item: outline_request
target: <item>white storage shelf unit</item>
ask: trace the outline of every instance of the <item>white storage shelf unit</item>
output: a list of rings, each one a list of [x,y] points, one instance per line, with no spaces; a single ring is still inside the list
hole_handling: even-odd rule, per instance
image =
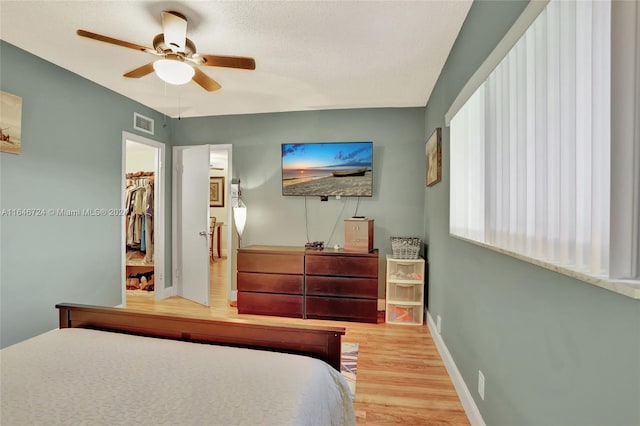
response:
[[[386,275],[386,323],[409,325],[422,325],[424,312],[424,259],[399,259],[391,256],[387,256]]]

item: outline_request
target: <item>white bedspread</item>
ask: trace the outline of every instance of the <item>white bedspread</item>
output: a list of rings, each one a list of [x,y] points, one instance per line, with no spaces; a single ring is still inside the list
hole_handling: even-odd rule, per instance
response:
[[[0,352],[1,398],[0,422],[2,426],[52,424],[203,425],[355,425],[355,417],[347,383],[338,372],[322,361],[302,356],[150,338],[83,329],[62,329],[41,335],[4,349]]]

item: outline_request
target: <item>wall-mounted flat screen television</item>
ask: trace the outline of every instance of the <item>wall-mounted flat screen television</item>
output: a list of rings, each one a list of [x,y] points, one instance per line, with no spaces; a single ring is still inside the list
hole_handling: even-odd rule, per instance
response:
[[[322,143],[282,144],[282,193],[286,196],[334,196],[357,197],[371,197],[373,186],[372,168],[373,156],[373,143],[369,142],[338,142]]]

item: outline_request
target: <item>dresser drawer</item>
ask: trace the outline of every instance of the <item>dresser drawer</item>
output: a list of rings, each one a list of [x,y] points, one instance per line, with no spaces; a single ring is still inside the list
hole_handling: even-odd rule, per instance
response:
[[[334,319],[339,320],[368,322],[373,323],[377,323],[377,301],[364,299],[319,297],[315,296],[307,296],[306,300],[307,305],[306,309],[308,318]]]
[[[303,318],[303,296],[261,293],[248,292],[238,291],[237,307],[239,314],[246,314],[269,315]]]
[[[303,287],[304,277],[300,275],[270,274],[256,273],[238,272],[237,277],[237,287],[238,291],[245,291],[271,293],[282,293],[303,295]]]
[[[332,296],[377,299],[378,295],[378,280],[373,278],[355,278],[339,277],[317,276],[308,276],[306,280],[306,291],[307,295]]]
[[[307,255],[306,258],[305,270],[307,275],[322,275],[345,276],[357,277],[378,278],[378,256],[369,257],[365,256],[345,256]]]
[[[239,251],[237,259],[237,271],[242,272],[275,273],[290,274],[304,274],[304,257],[303,253],[299,254],[283,253],[252,253]]]

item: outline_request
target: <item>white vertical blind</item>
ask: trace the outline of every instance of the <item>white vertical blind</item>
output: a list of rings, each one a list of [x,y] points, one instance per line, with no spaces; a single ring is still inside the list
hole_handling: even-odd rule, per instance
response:
[[[589,40],[592,36],[592,29],[593,23],[592,8],[578,2],[576,12],[577,16],[576,23],[576,68],[584,71],[576,75],[576,106],[575,115],[576,123],[589,123],[593,113],[592,96],[593,92],[591,82],[593,77],[592,66],[593,57],[592,50],[586,45],[585,40]],[[575,256],[578,265],[591,263],[591,254],[590,250],[592,213],[591,209],[578,209],[576,213]],[[592,151],[587,144],[576,143],[576,182],[592,181],[591,171],[593,166],[593,158]],[[576,205],[590,205],[592,193],[587,186],[577,185],[576,190]],[[593,136],[592,126],[576,126],[576,141],[591,140]]]
[[[468,147],[460,144],[455,146],[451,145],[451,165],[455,164],[457,169],[457,178],[451,181],[451,191],[459,195],[450,199],[450,226],[453,233],[468,238],[480,241],[484,239],[485,221],[484,205],[485,191],[484,138],[485,134],[483,130],[485,124],[484,115],[484,88],[480,88],[469,100],[468,104],[472,107],[456,115],[455,120],[461,125],[451,126],[451,139],[462,140],[473,140],[478,142]]]
[[[451,233],[595,276],[608,276],[610,204],[611,88],[611,3],[603,1],[558,1],[552,0],[484,82],[451,119],[451,164],[450,229]]]
[[[606,34],[604,43],[612,43],[612,69],[598,69],[598,72],[607,73],[612,82],[612,97],[611,132],[612,136],[611,163],[616,165],[610,170],[613,207],[609,219],[611,232],[610,247],[610,275],[615,278],[626,278],[633,277],[640,282],[640,1],[615,1],[613,5],[611,18],[614,23],[610,36]],[[594,12],[594,20],[602,18]]]

